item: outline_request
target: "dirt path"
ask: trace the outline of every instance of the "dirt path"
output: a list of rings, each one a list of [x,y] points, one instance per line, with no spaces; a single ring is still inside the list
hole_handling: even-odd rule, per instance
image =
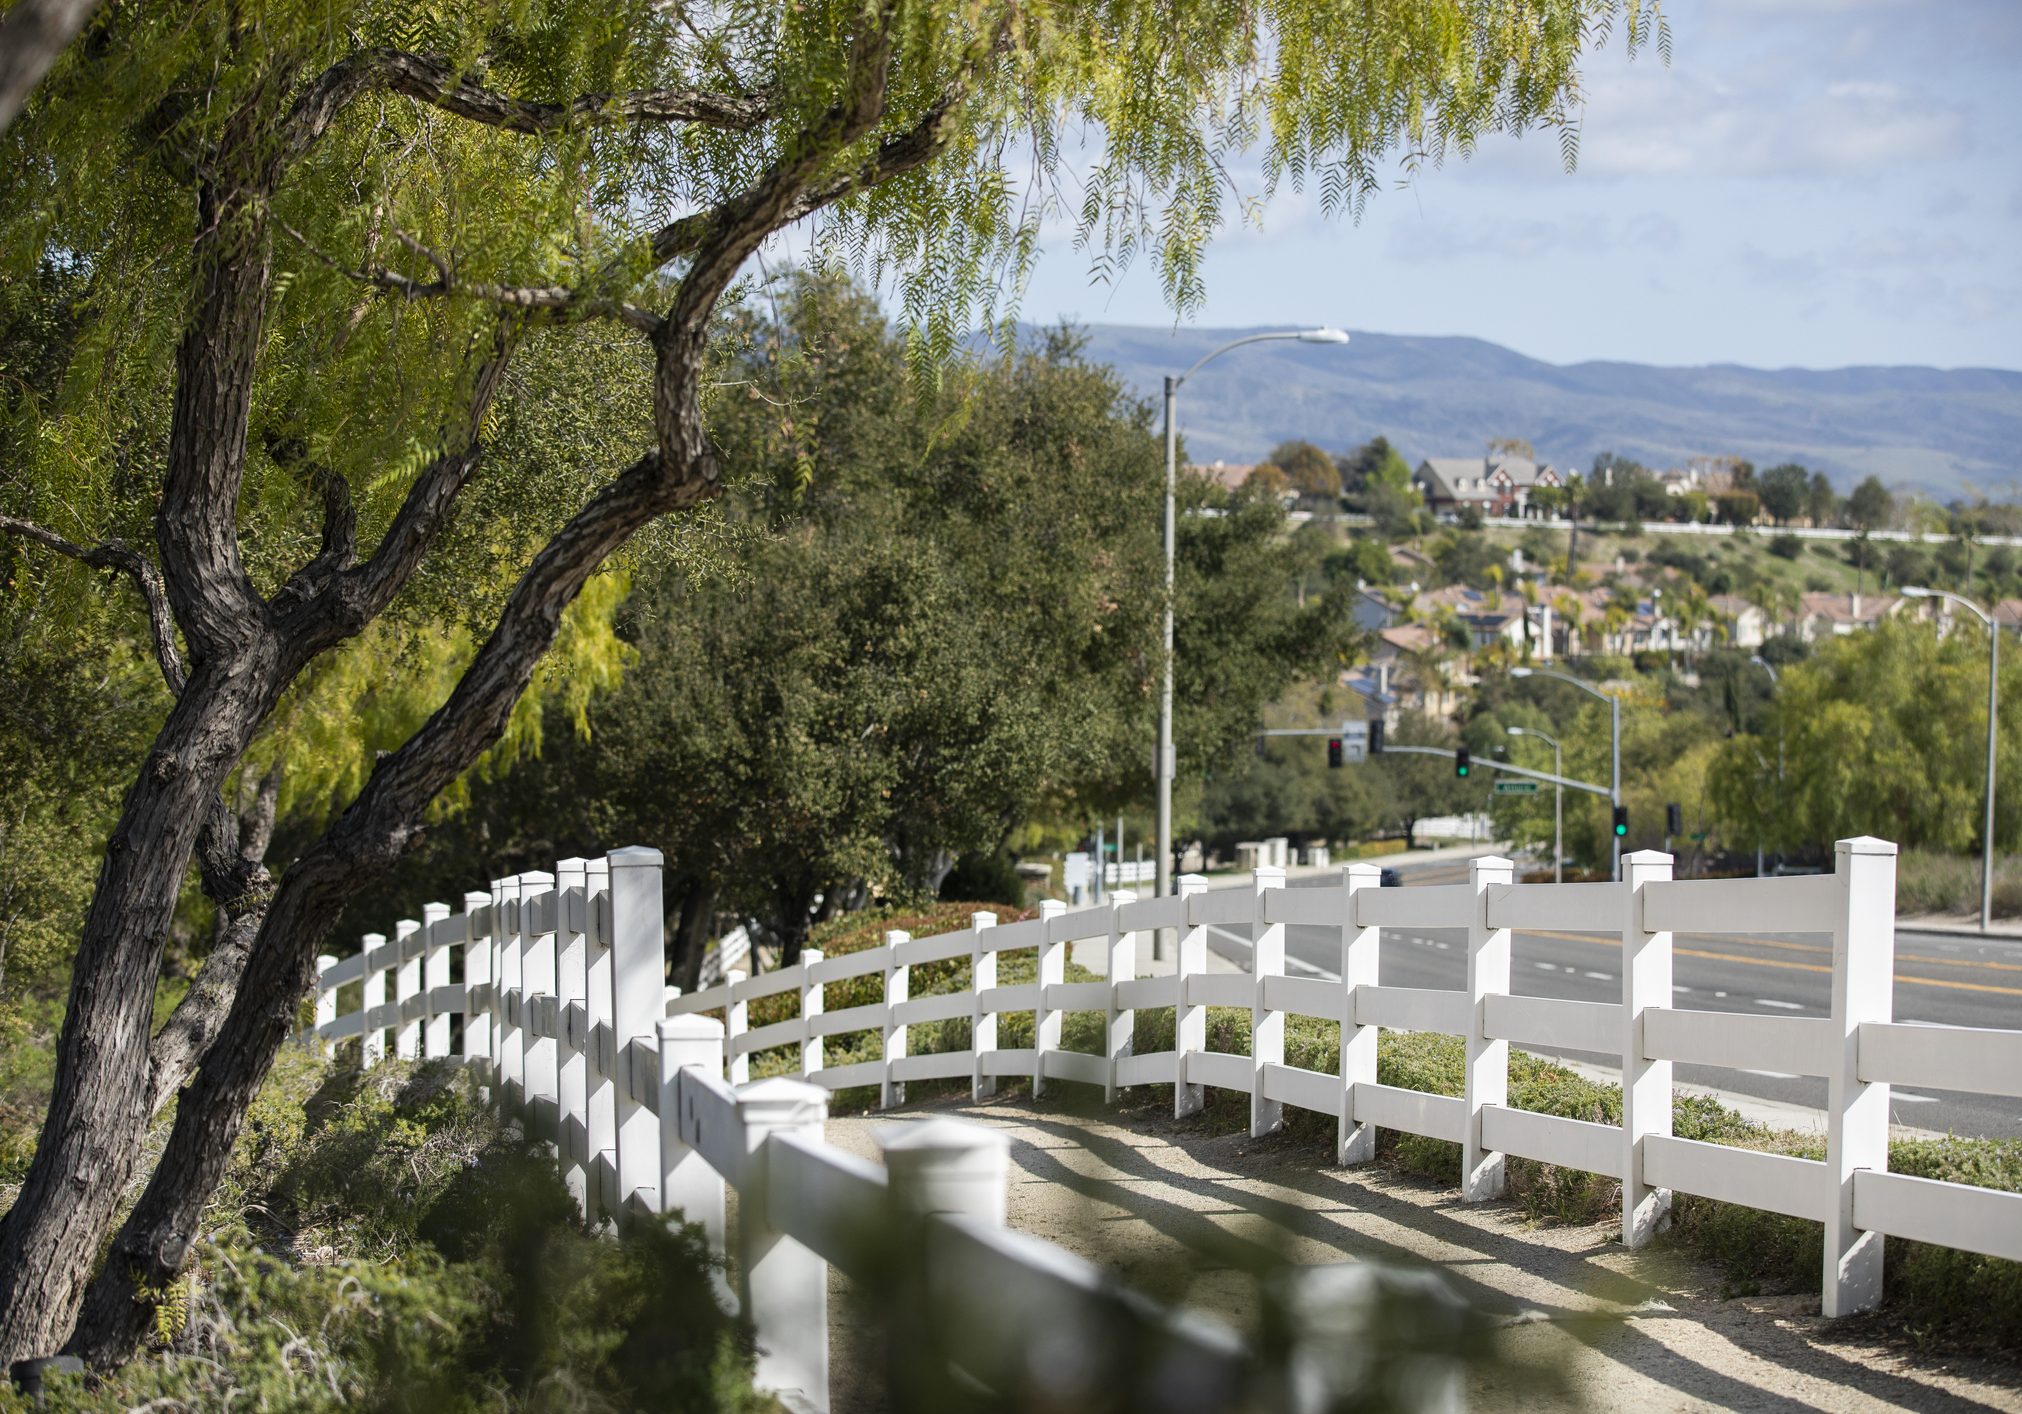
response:
[[[1651,1409],[2022,1411],[2022,1366],[1923,1357],[1859,1324],[1827,1326],[1813,1296],[1723,1299],[1717,1273],[1676,1253],[1629,1254],[1606,1226],[1533,1227],[1512,1205],[1463,1206],[1454,1192],[1377,1168],[1335,1169],[1309,1147],[1279,1138],[1214,1137],[1146,1110],[1086,1112],[1017,1098],[978,1106],[950,1102],[828,1122],[829,1142],[875,1160],[877,1125],[933,1112],[971,1118],[1004,1129],[1013,1140],[1009,1222],[1090,1258],[1166,1300],[1180,1299],[1241,1325],[1252,1304],[1245,1262],[1279,1250],[1310,1263],[1363,1259],[1439,1264],[1486,1309],[1506,1316],[1511,1353],[1562,1375],[1572,1395],[1592,1410]],[[838,1278],[833,1307],[834,1408],[841,1414],[881,1409],[874,1372],[865,1369],[864,1313]],[[1539,1408],[1537,1390],[1494,1371],[1473,1381],[1471,1409]]]

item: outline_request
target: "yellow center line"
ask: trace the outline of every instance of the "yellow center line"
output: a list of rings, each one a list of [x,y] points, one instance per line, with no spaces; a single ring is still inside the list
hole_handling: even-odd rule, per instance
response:
[[[1830,974],[1831,966],[1774,958],[1760,958],[1674,946],[1674,954],[1712,960],[1728,961],[1741,964]],[[1941,979],[1896,973],[1893,980],[1902,983],[2016,996],[2022,996],[2022,988]],[[1620,938],[1549,930],[1519,930],[1527,935],[1546,937],[1620,950]],[[1946,963],[1945,965],[1967,967],[2003,965],[1969,962]]]

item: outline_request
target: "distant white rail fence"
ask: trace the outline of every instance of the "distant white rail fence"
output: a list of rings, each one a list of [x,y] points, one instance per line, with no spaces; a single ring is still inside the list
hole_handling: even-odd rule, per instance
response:
[[[823,1287],[814,1274],[885,1180],[877,1169],[820,1144],[823,1091],[876,1085],[883,1105],[901,1104],[908,1080],[966,1080],[979,1100],[1004,1076],[1103,1086],[1174,1085],[1178,1115],[1200,1109],[1205,1085],[1248,1093],[1253,1135],[1276,1129],[1286,1105],[1337,1117],[1339,1163],[1372,1159],[1378,1127],[1459,1143],[1466,1202],[1498,1198],[1507,1154],[1619,1178],[1627,1244],[1646,1244],[1676,1191],[1823,1223],[1823,1311],[1859,1312],[1879,1300],[1885,1235],[2022,1261],[2022,1195],[1889,1173],[1889,1084],[2022,1097],[2022,1031],[1892,1024],[1895,845],[1866,837],[1839,842],[1832,875],[1674,882],[1668,854],[1627,854],[1622,883],[1515,884],[1509,860],[1475,859],[1467,884],[1381,889],[1375,864],[1348,864],[1338,885],[1285,889],[1282,869],[1257,869],[1252,887],[1213,890],[1191,875],[1170,898],[1116,896],[1092,909],[1042,903],[1039,917],[1006,925],[980,912],[965,931],[918,939],[892,931],[882,946],[829,958],[810,948],[795,965],[683,995],[664,985],[659,853],[635,848],[506,879],[466,897],[460,915],[437,903],[347,960],[320,959],[315,1034],[324,1042],[361,1037],[363,1058],[452,1055],[452,1017],[462,1018],[458,1048],[555,1139],[571,1189],[588,1212],[658,1214],[682,1209],[722,1240],[722,1180],[745,1192],[745,1298],[768,1354],[759,1371],[766,1388],[814,1390]],[[1820,934],[1832,937],[1831,1013],[1815,1019],[1672,1008],[1672,934]],[[1821,1076],[1829,1083],[1823,1162],[1681,1139],[1672,1134],[1672,1067],[1677,1061]],[[943,1205],[961,1262],[1035,1301],[1112,1299],[1092,1267],[1001,1230],[1002,1161],[969,1197]],[[1514,1109],[1506,1103],[1510,1043],[1620,1056],[1624,1123],[1616,1126]],[[1511,994],[1512,929],[1608,933],[1622,942],[1622,1001],[1597,1004]],[[1378,941],[1383,926],[1466,929],[1466,986],[1457,992],[1378,985]],[[1376,1039],[1381,1027],[1451,1033],[1465,1038],[1465,1091],[1456,1098],[1378,1084]],[[1286,976],[1283,928],[1296,923],[1339,930],[1341,980]],[[1286,1014],[1341,1024],[1341,1075],[1284,1064]],[[1184,1320],[1173,1324],[1176,1358],[1224,1370],[1238,1350],[1225,1330]],[[1250,973],[1207,971],[1208,927],[1255,927]],[[1251,1055],[1206,1050],[1206,1007],[1249,1010]],[[1141,1055],[1132,1050],[1135,1009],[1176,1008],[1176,1049]],[[972,964],[968,989],[913,997],[911,968],[964,958]],[[969,1049],[913,1055],[909,1027],[968,1018]],[[1178,930],[1177,972],[1137,977],[1140,933]],[[1104,1054],[1062,1050],[1063,1015],[1074,1010],[1103,1013]],[[1067,983],[1068,946],[1100,939],[1108,965],[1101,981]],[[879,976],[883,1000],[828,1012],[826,984]],[[880,1037],[878,1059],[831,1066],[825,1040],[866,1031]],[[747,1083],[754,1053],[782,1048],[803,1080]],[[973,1165],[975,1142],[942,1132],[920,1164]],[[1035,954],[1037,982],[998,985],[998,958],[1022,950]],[[751,1028],[749,1004],[775,995],[798,998],[795,1017]],[[1034,1046],[998,1047],[999,1016],[1031,1014]],[[338,1016],[338,987],[363,982],[362,1010]],[[777,1286],[764,1255],[779,1243]]]

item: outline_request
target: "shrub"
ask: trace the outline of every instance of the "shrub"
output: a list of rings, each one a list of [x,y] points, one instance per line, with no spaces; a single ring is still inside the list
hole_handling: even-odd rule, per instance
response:
[[[1775,557],[1790,561],[1798,559],[1804,552],[1804,540],[1798,536],[1786,533],[1772,536],[1767,544],[1768,552]]]

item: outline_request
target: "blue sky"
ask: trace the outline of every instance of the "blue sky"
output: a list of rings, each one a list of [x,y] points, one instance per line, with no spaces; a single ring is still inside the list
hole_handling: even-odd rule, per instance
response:
[[[1618,41],[1590,57],[1579,169],[1565,173],[1549,133],[1499,140],[1374,199],[1361,224],[1320,215],[1317,201],[1287,192],[1264,211],[1262,229],[1226,229],[1207,265],[1208,304],[1190,323],[1205,327],[1327,321],[1358,330],[1478,336],[1557,363],[1604,358],[1663,364],[1734,362],[1766,367],[1886,364],[2022,367],[2022,0],[1674,0],[1665,6],[1675,43],[1668,69],[1653,50],[1625,61]],[[1064,232],[1050,241],[1022,301],[1024,318],[1170,326],[1172,319],[1148,264],[1100,287]]]

